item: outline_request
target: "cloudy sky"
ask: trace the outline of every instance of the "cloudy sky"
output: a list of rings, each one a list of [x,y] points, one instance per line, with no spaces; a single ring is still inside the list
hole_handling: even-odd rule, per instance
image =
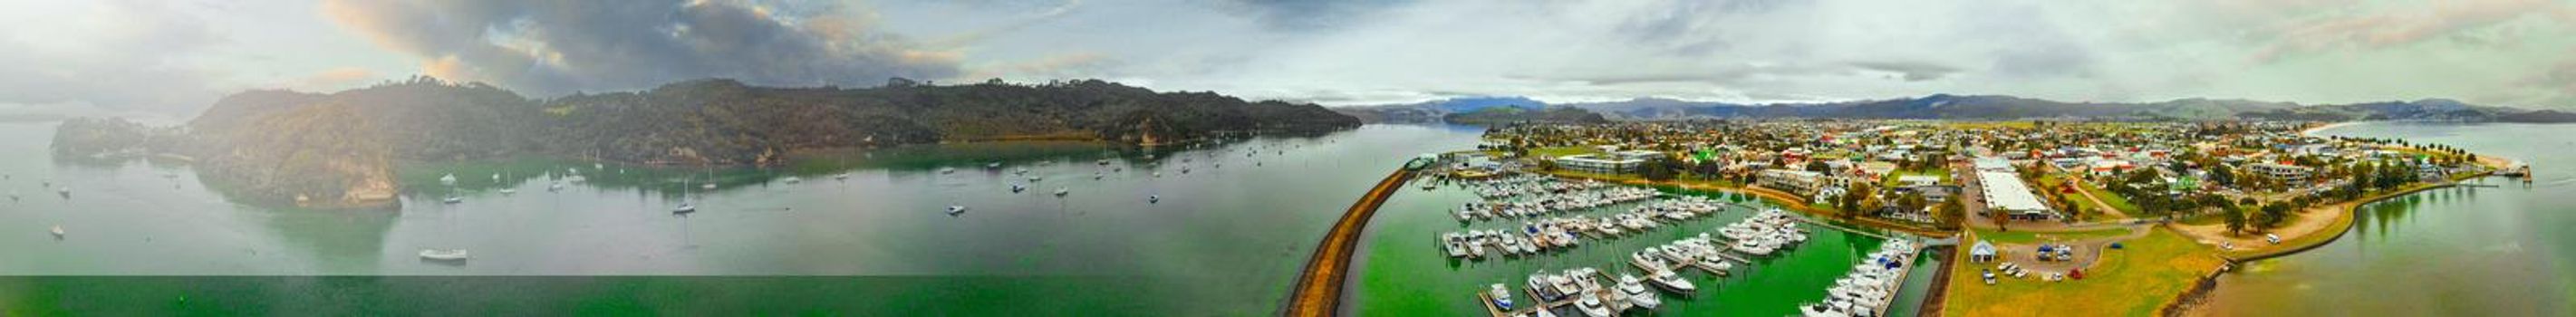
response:
[[[2329,103],[2448,98],[2498,105],[2576,110],[2576,2],[2551,0],[2351,1],[1827,0],[1623,0],[1609,1],[1425,0],[1278,1],[1274,0],[886,0],[838,1],[634,0],[358,0],[286,1],[128,0],[70,1],[37,0],[0,13],[12,25],[0,35],[0,113],[57,111],[194,113],[225,93],[262,87],[328,92],[417,75],[490,83],[533,96],[640,89],[691,78],[728,77],[766,85],[872,86],[895,76],[948,82],[1098,78],[1165,90],[1210,90],[1239,96],[1344,105],[1407,102],[1458,96],[1519,95],[1554,102],[1617,100],[1643,96],[1745,102],[1875,99],[1939,93],[2019,95],[2073,101],[2147,101],[2202,97]]]

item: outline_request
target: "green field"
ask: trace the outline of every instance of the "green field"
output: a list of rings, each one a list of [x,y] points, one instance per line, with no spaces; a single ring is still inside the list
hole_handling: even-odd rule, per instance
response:
[[[2047,282],[2036,278],[2022,279],[2001,276],[1997,285],[1985,285],[1980,277],[1980,270],[1993,268],[1993,263],[1961,263],[1953,268],[1944,314],[1961,316],[2150,316],[2192,285],[2202,275],[2213,271],[2225,262],[2203,247],[2178,234],[2165,229],[2156,229],[2144,237],[2127,241],[2123,249],[2106,251],[2102,260],[2086,271],[2087,279]]]

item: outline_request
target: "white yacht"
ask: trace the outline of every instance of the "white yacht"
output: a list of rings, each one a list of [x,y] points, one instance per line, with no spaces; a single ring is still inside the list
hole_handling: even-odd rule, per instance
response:
[[[1597,295],[1585,294],[1577,301],[1576,306],[1584,315],[1592,317],[1608,317],[1613,316],[1613,312],[1601,301]]]
[[[1658,270],[1649,273],[1648,280],[1658,287],[1670,291],[1683,294],[1690,294],[1696,291],[1695,285],[1669,270]]]
[[[419,253],[420,257],[426,260],[443,261],[464,261],[470,258],[468,251],[464,249],[422,249]]]
[[[1661,304],[1656,295],[1650,294],[1640,279],[1632,275],[1622,274],[1618,279],[1615,289],[1621,293],[1634,306],[1650,310],[1656,309]]]
[[[1489,292],[1495,306],[1503,310],[1509,311],[1515,308],[1511,299],[1511,295],[1503,284],[1497,283],[1489,285]]]

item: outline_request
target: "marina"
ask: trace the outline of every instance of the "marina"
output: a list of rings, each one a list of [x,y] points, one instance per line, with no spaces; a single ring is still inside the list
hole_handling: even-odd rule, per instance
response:
[[[1567,187],[1513,194],[1485,190],[1493,187],[1479,181],[1521,184],[1576,184],[1582,182],[1540,180],[1506,174],[1482,180],[1453,180],[1433,191],[1406,191],[1387,202],[1374,229],[1381,237],[1413,232],[1434,241],[1426,248],[1419,242],[1399,243],[1377,242],[1359,279],[1372,287],[1363,289],[1355,313],[1410,315],[1464,313],[1498,316],[1588,316],[1587,311],[1608,315],[1799,315],[1804,303],[1824,302],[1830,295],[1814,291],[1828,289],[1855,264],[1864,263],[1862,248],[1875,248],[1887,233],[1870,231],[1848,232],[1848,226],[1777,210],[1751,197],[1660,189],[1650,199],[1519,216],[1467,222],[1461,230],[1456,210],[1487,199],[1540,200],[1634,186]],[[1418,302],[1368,294],[1428,292],[1459,300],[1443,302]],[[1619,281],[1633,277],[1638,295],[1622,291]],[[1891,297],[1880,308],[1914,304]],[[1379,275],[1386,271],[1415,272],[1397,277]],[[1556,287],[1555,277],[1566,277],[1569,287]],[[1537,247],[1537,251],[1514,254],[1510,249]],[[1510,296],[1495,296],[1494,286],[1502,286]],[[1569,235],[1574,243],[1551,243]],[[1893,280],[1923,279],[1927,277],[1908,275]],[[1531,287],[1536,278],[1546,287]]]

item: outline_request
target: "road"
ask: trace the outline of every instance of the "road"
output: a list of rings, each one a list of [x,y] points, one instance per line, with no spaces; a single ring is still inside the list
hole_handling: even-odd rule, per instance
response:
[[[1350,264],[1366,224],[1386,199],[1403,188],[1404,183],[1413,176],[1411,171],[1398,170],[1383,180],[1355,202],[1325,236],[1298,278],[1283,316],[1329,316],[1338,314],[1344,283],[1347,279]]]

